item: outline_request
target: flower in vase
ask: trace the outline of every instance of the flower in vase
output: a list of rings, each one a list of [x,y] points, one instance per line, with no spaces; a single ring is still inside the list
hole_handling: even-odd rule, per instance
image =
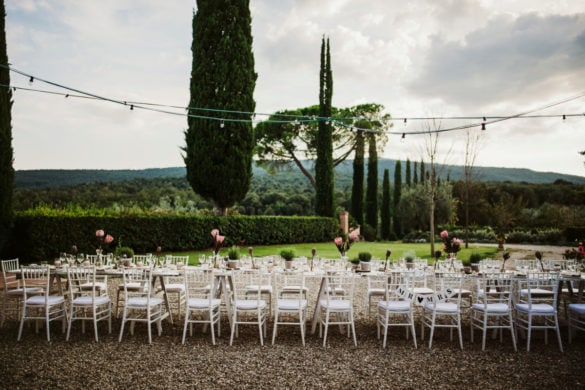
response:
[[[334,242],[341,255],[341,256],[345,256],[346,253],[350,248],[353,243],[358,240],[359,236],[359,228],[358,228],[349,233],[346,237],[335,237]]]
[[[111,234],[106,234],[104,230],[100,229],[98,230],[97,230],[95,234],[98,244],[97,252],[100,253],[103,249],[108,247],[114,240],[114,238]]]
[[[443,242],[443,252],[449,255],[454,254],[460,251],[462,245],[464,245],[464,241],[456,237],[450,238],[448,231],[444,230],[439,234]]]
[[[211,234],[213,238],[213,250],[215,255],[217,256],[224,240],[226,236],[220,235],[219,229],[211,229]]]

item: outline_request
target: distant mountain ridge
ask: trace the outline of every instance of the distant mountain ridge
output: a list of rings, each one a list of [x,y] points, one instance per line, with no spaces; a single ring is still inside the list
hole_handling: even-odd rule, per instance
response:
[[[175,178],[186,177],[186,167],[170,167],[168,168],[153,168],[137,170],[62,170],[58,169],[36,170],[16,170],[15,175],[15,187],[24,189],[57,187],[62,186],[71,186],[101,182],[105,183],[112,182],[129,181],[139,179],[147,180],[157,178]],[[528,169],[516,168],[477,167],[473,168],[476,181],[491,182],[523,182],[539,184],[546,183],[552,183],[558,180],[562,180],[576,184],[585,184],[585,176],[569,175],[551,172],[539,172]],[[449,179],[453,181],[463,178],[464,167],[452,165],[438,165],[438,172],[442,180]],[[349,160],[339,165],[336,169],[337,178],[351,178],[353,161]],[[379,175],[381,180],[385,169],[389,170],[391,176],[393,178],[396,161],[391,159],[380,159],[378,167]],[[268,175],[267,171],[261,167],[253,166],[253,176]],[[291,171],[275,173],[276,178],[280,175],[291,174]],[[401,162],[403,171],[402,178],[405,179],[405,162]],[[312,168],[312,161],[304,161],[305,166]],[[300,174],[296,169],[292,168],[293,172]]]

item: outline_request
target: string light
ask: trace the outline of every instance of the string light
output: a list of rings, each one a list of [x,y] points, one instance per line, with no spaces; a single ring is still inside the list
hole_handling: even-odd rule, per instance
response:
[[[485,131],[486,125],[510,119],[531,118],[548,118],[557,117],[561,115],[529,115],[529,114],[584,97],[585,93],[518,114],[506,116],[490,116],[488,122],[486,116],[480,117],[411,117],[395,118],[387,117],[382,119],[378,118],[366,118],[360,117],[340,118],[322,117],[302,115],[294,115],[275,113],[266,114],[262,113],[190,107],[168,105],[144,102],[132,102],[122,101],[79,90],[46,80],[36,77],[37,80],[79,94],[63,93],[18,87],[12,87],[14,92],[18,89],[65,96],[99,100],[126,105],[130,104],[130,109],[138,108],[168,114],[208,120],[215,120],[220,121],[220,128],[224,127],[226,122],[261,122],[255,118],[260,115],[269,117],[264,122],[290,124],[299,124],[324,121],[326,125],[331,124],[346,128],[350,131],[375,132],[379,134],[380,130],[361,128],[346,124],[342,121],[374,120],[386,123],[402,119],[406,127],[407,119],[416,120],[476,120],[481,118],[484,122],[429,131],[433,133],[460,130],[475,127],[481,124],[481,129]],[[245,117],[241,119],[235,118],[225,119],[210,115],[197,115],[190,113],[194,111],[240,114]],[[35,76],[22,72],[4,64],[0,64],[4,68],[29,78],[30,85],[34,82]],[[181,113],[153,107],[172,108],[186,110],[188,114]],[[412,131],[408,134],[429,134],[428,130]],[[567,116],[585,116],[585,114],[563,114],[561,119],[566,120]],[[401,134],[401,132],[387,130],[385,134]],[[0,87],[11,87],[0,84]],[[402,139],[406,134],[402,132]],[[282,120],[272,118],[283,118]]]
[[[29,85],[32,85],[34,81],[34,77],[32,76],[30,76],[29,83]]]

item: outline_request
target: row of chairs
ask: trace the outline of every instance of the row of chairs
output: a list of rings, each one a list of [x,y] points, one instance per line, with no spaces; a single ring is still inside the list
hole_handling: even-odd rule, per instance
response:
[[[527,349],[529,350],[532,331],[536,329],[556,329],[560,350],[562,346],[556,313],[556,284],[558,280],[550,274],[534,275],[519,282],[517,289],[518,300],[514,306],[511,302],[513,281],[503,273],[477,278],[476,299],[471,308],[471,320],[472,342],[474,329],[481,329],[483,334],[482,348],[484,350],[488,329],[510,330],[515,350],[518,329],[527,332]],[[236,272],[232,273],[225,286],[231,303],[230,319],[231,327],[230,346],[238,335],[239,325],[258,325],[261,345],[266,336],[267,312],[273,304],[263,298],[272,295],[272,282],[261,278],[271,276],[256,272]],[[461,300],[464,292],[461,274],[444,273],[434,279],[434,284],[422,305],[421,332],[423,341],[425,327],[430,329],[429,347],[431,347],[435,328],[446,327],[458,330],[460,347],[463,348],[461,330]],[[65,297],[49,295],[49,268],[22,268],[22,285],[17,288],[5,289],[4,293],[20,294],[24,304],[18,338],[21,339],[23,323],[27,320],[35,320],[37,327],[40,320],[46,321],[47,339],[50,340],[50,321],[67,319]],[[68,317],[67,340],[74,320],[93,321],[96,342],[98,340],[97,323],[106,319],[111,333],[111,303],[107,294],[102,294],[93,268],[73,268],[69,270],[70,313]],[[216,293],[217,280],[211,271],[189,267],[185,272],[184,288],[186,309],[183,336],[184,344],[187,330],[197,323],[204,323],[212,327],[212,341],[215,345],[214,326],[220,333],[221,303]],[[152,324],[156,324],[160,335],[164,315],[163,300],[152,292],[152,273],[147,269],[126,269],[124,273],[123,288],[125,299],[124,311],[119,339],[123,336],[125,324],[131,320],[131,333],[137,320],[147,322],[150,343],[152,339],[150,329]],[[422,295],[414,293],[413,271],[387,275],[383,298],[377,305],[378,338],[382,327],[384,331],[383,347],[387,342],[388,328],[395,326],[407,326],[407,338],[411,334],[416,348],[416,338],[412,300]],[[318,303],[320,336],[324,327],[323,346],[327,345],[327,333],[330,325],[346,325],[348,337],[353,333],[353,342],[357,345],[353,316],[353,296],[355,276],[342,272],[325,277]],[[305,342],[308,291],[302,272],[279,274],[272,343],[274,343],[279,325],[295,325],[300,327],[303,346]],[[571,304],[569,308],[570,340],[575,329],[585,330],[585,304]],[[4,277],[11,263],[3,260],[2,265]],[[543,322],[536,325],[535,318],[542,318]]]
[[[474,278],[476,282],[473,302],[470,307],[471,342],[474,338],[474,330],[482,330],[482,351],[485,347],[487,334],[490,330],[499,331],[501,341],[504,329],[510,331],[514,350],[519,330],[527,335],[527,350],[529,352],[533,330],[545,330],[545,341],[548,342],[547,331],[552,329],[556,333],[560,350],[563,351],[557,311],[558,274],[544,273],[531,273],[527,278],[515,279],[505,273],[493,273]],[[421,337],[424,341],[424,328],[430,328],[429,348],[432,347],[433,335],[436,328],[450,328],[458,332],[460,348],[463,349],[461,324],[462,300],[469,292],[463,288],[461,274],[441,273],[434,278],[434,288],[426,290],[416,285],[416,272],[394,273],[386,277],[387,281],[383,296],[377,307],[378,338],[380,335],[380,327],[384,328],[384,346],[385,348],[388,328],[392,326],[407,327],[407,336],[411,333],[416,348],[416,335],[414,325],[414,299],[419,299],[421,310]],[[569,343],[576,330],[585,330],[585,303],[573,303],[568,306]],[[392,322],[391,317],[397,317],[398,321]]]

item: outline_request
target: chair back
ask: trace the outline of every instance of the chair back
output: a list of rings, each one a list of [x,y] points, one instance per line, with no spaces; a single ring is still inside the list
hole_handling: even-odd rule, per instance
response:
[[[186,299],[187,303],[191,299],[207,299],[211,302],[214,297],[213,290],[214,282],[214,276],[212,270],[208,269],[203,269],[196,267],[190,267],[185,269],[184,278]]]
[[[305,286],[305,276],[303,271],[298,271],[296,272],[280,272],[275,275],[275,283],[277,292],[277,296],[281,297],[286,295],[286,299],[295,299],[302,300],[305,298],[304,294],[306,293]]]
[[[259,308],[262,297],[262,286],[271,283],[271,274],[264,272],[259,272],[256,270],[233,270],[228,277],[231,282],[229,284],[231,291],[232,302],[247,300],[255,300],[256,302],[255,308]]]
[[[91,266],[87,267],[68,267],[67,273],[69,289],[71,300],[81,296],[89,296],[93,297],[101,295],[100,294],[99,288],[96,288],[96,270],[95,266]]]
[[[510,274],[502,273],[488,273],[476,278],[476,286],[475,295],[477,304],[483,304],[484,308],[491,304],[502,303],[508,305],[509,308],[513,294],[513,280]]]
[[[2,260],[1,262],[3,282],[4,294],[10,289],[20,288],[20,283],[17,278],[17,274],[9,271],[17,271],[19,268],[19,258],[14,258],[16,259]]]
[[[147,267],[151,266],[151,262],[152,256],[151,254],[147,254],[145,255],[134,255],[132,258],[132,262],[137,265],[140,264],[143,266],[147,266]]]
[[[46,304],[48,302],[48,298],[50,294],[50,266],[35,267],[21,267],[21,280],[23,291],[23,298],[25,302],[28,299],[29,295],[44,295]]]
[[[152,270],[149,268],[123,268],[123,279],[124,295],[127,302],[129,298],[136,297],[140,297],[147,298],[148,301],[152,294]]]
[[[528,304],[530,310],[532,310],[532,305],[541,304],[547,304],[552,306],[556,311],[557,305],[557,300],[559,273],[553,272],[531,272],[524,278],[518,280],[519,303],[523,303]]]
[[[446,302],[455,303],[459,308],[461,305],[462,293],[461,295],[464,277],[462,273],[438,273],[434,279],[434,292],[432,296],[433,302],[434,304]]]
[[[330,274],[325,277],[325,298],[328,302],[336,300],[346,300],[353,301],[355,282],[355,275],[347,272],[339,272]]]

